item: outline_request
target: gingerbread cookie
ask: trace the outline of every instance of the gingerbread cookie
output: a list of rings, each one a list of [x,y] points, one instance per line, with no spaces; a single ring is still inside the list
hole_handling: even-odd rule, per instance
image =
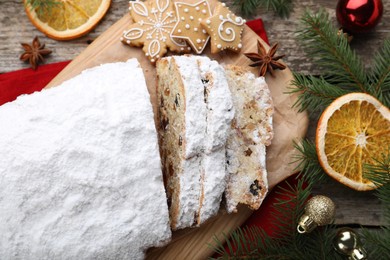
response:
[[[194,4],[190,4],[182,2],[175,2],[175,5],[178,19],[176,23],[174,28],[171,33],[172,37],[181,39],[185,39],[197,54],[201,54],[208,42],[210,37],[205,30],[201,28],[200,21],[211,17],[211,12],[209,4],[207,0],[203,0],[199,2]]]
[[[124,43],[129,45],[138,47],[143,46],[143,50],[150,61],[154,63],[161,57],[165,55],[168,49],[175,52],[187,52],[191,49],[184,40],[174,39],[171,36],[171,32],[177,21],[173,3],[171,0],[149,0],[144,2],[137,0],[135,1],[130,1],[130,14],[134,22],[127,31],[124,31],[121,40]]]
[[[242,46],[241,37],[244,27],[246,21],[232,13],[224,3],[218,3],[215,9],[213,16],[207,19],[203,19],[201,22],[201,26],[207,31],[211,38],[211,53],[217,53],[225,49],[230,49],[237,52],[241,50]]]

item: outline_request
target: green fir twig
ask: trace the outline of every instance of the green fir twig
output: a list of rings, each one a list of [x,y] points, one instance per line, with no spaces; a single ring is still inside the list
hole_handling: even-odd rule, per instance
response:
[[[368,91],[367,87],[368,85],[366,75],[364,71],[363,63],[357,55],[350,47],[346,37],[339,36],[337,32],[338,30],[330,22],[328,13],[321,9],[316,15],[306,11],[301,19],[303,27],[298,33],[298,38],[302,44],[307,54],[307,56],[312,58],[314,64],[318,65],[325,75],[332,75],[326,79],[330,84],[334,83],[338,85],[342,88],[352,89],[355,91],[364,92]]]
[[[368,164],[364,165],[364,178],[371,180],[377,187],[379,187],[386,184],[390,184],[390,145],[385,153],[381,153],[380,158],[373,158],[373,162],[376,164]],[[389,200],[388,201],[389,209],[389,214],[390,212],[390,197],[385,199]]]
[[[302,177],[306,182],[307,180],[308,185],[314,184],[318,184],[323,183],[329,179],[320,164],[317,156],[315,143],[305,138],[301,143],[294,142],[294,146],[298,153],[291,159],[293,159],[292,163],[297,163],[297,168],[293,171],[299,171],[298,177]]]
[[[364,165],[364,177],[369,179],[378,186],[378,188],[375,195],[378,197],[381,202],[383,209],[383,216],[385,223],[379,230],[373,230],[363,229],[362,232],[365,242],[366,248],[369,252],[370,259],[390,259],[390,145],[386,154],[382,154],[380,158],[376,159],[374,158],[376,164],[370,165]]]
[[[375,54],[374,59],[374,65],[372,70],[370,74],[370,78],[372,86],[372,90],[377,98],[387,106],[390,107],[390,39],[386,39],[381,49]]]
[[[294,259],[294,257],[300,258],[304,256],[298,250],[293,253],[289,252],[291,248],[286,246],[294,241],[299,243],[296,228],[297,222],[297,217],[303,213],[304,205],[310,194],[310,190],[304,187],[304,181],[299,179],[295,186],[289,184],[286,188],[278,187],[277,193],[283,197],[283,199],[278,199],[274,206],[274,211],[272,214],[272,224],[281,228],[275,232],[274,237],[270,237],[265,231],[257,227],[251,227],[234,231],[230,237],[226,242],[227,250],[221,240],[214,236],[215,245],[209,245],[221,256],[216,259]],[[291,232],[292,227],[296,232]]]
[[[311,113],[320,112],[332,102],[336,98],[348,93],[348,91],[337,86],[335,86],[327,82],[322,76],[316,77],[311,75],[307,76],[297,73],[293,73],[294,77],[292,83],[295,87],[290,88],[290,93],[298,93],[298,97],[294,105],[294,106],[299,107],[299,113],[307,110]]]
[[[297,232],[297,227],[299,218],[303,213],[306,202],[309,197],[311,190],[309,186],[305,186],[304,182],[301,178],[295,186],[289,185],[285,188],[279,188],[276,192],[280,198],[276,202],[273,207],[273,213],[271,219],[271,225],[278,227],[272,236],[267,234],[264,230],[258,227],[250,227],[235,230],[226,243],[226,247],[218,238],[214,238],[214,245],[210,245],[219,256],[211,259],[284,259],[288,260],[309,259],[343,259],[334,251],[332,243],[336,231],[332,225],[319,228],[308,234],[301,234]]]
[[[28,0],[24,3],[27,5],[30,5],[31,10],[35,10],[38,14],[38,15],[43,13],[46,12],[50,12],[53,7],[61,3],[57,0]]]
[[[273,11],[279,16],[283,18],[285,18],[289,17],[290,13],[293,8],[293,5],[292,0],[234,0],[233,5],[234,5],[240,8],[239,9],[242,15],[246,17],[250,17],[254,16],[259,8],[264,8],[268,11],[272,10]]]
[[[323,10],[315,14],[306,11],[301,20],[303,28],[298,31],[298,37],[308,57],[312,59],[314,64],[323,71],[323,75],[317,77],[303,75],[299,73],[294,73],[294,79],[289,93],[298,93],[298,98],[294,106],[299,108],[299,111],[307,110],[312,113],[321,111],[335,99],[345,94],[353,92],[361,92],[370,94],[379,99],[386,106],[390,106],[390,39],[385,40],[383,46],[374,56],[374,67],[367,73],[360,58],[350,46],[346,37],[338,34],[338,29],[333,26],[329,19],[329,15]]]

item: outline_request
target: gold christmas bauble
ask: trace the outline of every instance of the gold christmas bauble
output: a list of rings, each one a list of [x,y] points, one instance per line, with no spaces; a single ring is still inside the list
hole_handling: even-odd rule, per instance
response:
[[[360,239],[358,235],[353,229],[349,228],[342,228],[337,231],[337,232],[333,242],[333,245],[336,251],[341,254],[349,257],[349,259],[358,260],[368,259],[367,258],[367,254],[363,247],[362,246]]]
[[[306,203],[304,215],[300,218],[299,223],[297,229],[299,233],[308,233],[317,228],[315,227],[329,224],[333,221],[335,214],[335,205],[331,199],[322,195],[318,195],[313,197]]]

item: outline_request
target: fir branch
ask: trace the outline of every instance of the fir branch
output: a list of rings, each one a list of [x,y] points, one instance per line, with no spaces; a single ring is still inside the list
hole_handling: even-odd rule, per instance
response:
[[[216,253],[222,255],[217,259],[299,259],[303,256],[299,250],[291,253],[291,247],[287,249],[287,244],[291,244],[291,241],[298,241],[294,237],[298,233],[296,229],[297,225],[297,217],[303,213],[304,205],[310,194],[310,190],[304,187],[303,180],[299,180],[295,186],[290,185],[286,188],[278,187],[277,193],[281,195],[284,199],[279,199],[274,205],[275,212],[273,214],[272,223],[280,228],[275,233],[273,239],[263,230],[257,227],[252,227],[244,229],[238,229],[231,234],[230,240],[226,240],[227,250],[221,241],[216,237],[214,237],[215,245],[210,245]]]
[[[329,178],[321,166],[318,160],[315,143],[311,141],[306,139],[299,143],[294,142],[294,146],[300,154],[294,156],[292,163],[298,163],[298,164],[295,170],[300,172],[298,177],[301,177],[308,182],[309,185],[314,184],[323,183],[329,179]]]
[[[225,248],[221,241],[214,237],[215,245],[210,245],[220,256],[215,259],[284,259],[288,260],[309,259],[343,259],[334,251],[332,243],[336,231],[333,226],[327,226],[319,228],[308,234],[301,234],[297,232],[297,225],[300,217],[304,211],[304,207],[311,191],[309,187],[305,187],[303,180],[301,178],[295,186],[289,185],[285,188],[278,187],[277,192],[281,198],[274,205],[274,213],[272,219],[272,224],[278,227],[272,237],[259,227],[250,227],[243,229],[239,229],[233,232]]]
[[[378,188],[376,192],[376,195],[382,203],[384,212],[383,215],[385,223],[379,230],[370,230],[363,227],[362,233],[365,243],[365,247],[368,253],[370,259],[390,259],[390,182],[387,183]]]
[[[297,179],[296,185],[292,185],[287,182],[287,188],[279,187],[275,192],[279,197],[274,204],[275,211],[271,214],[274,220],[272,222],[275,226],[284,227],[275,232],[275,237],[284,238],[289,235],[297,233],[298,232],[291,232],[291,230],[297,231],[298,218],[304,213],[304,208],[305,204],[309,197],[311,193],[311,185],[307,186],[304,179]]]
[[[373,158],[376,164],[364,165],[364,177],[369,179],[379,187],[376,191],[376,195],[382,203],[383,207],[383,214],[385,225],[379,230],[381,231],[364,229],[362,231],[364,238],[367,250],[369,251],[369,255],[370,259],[390,259],[390,145],[386,153],[382,154],[380,158]]]
[[[37,13],[40,14],[44,12],[50,12],[52,8],[56,5],[60,4],[60,1],[56,0],[28,0],[24,3],[27,5],[30,5],[31,10],[36,10]]]
[[[378,187],[377,192],[377,196],[383,204],[385,208],[383,208],[385,220],[389,229],[390,227],[390,145],[386,152],[382,154],[380,158],[373,158],[375,164],[364,165],[364,177],[370,180]]]
[[[347,93],[350,92],[337,86],[331,84],[326,81],[323,77],[307,76],[297,73],[293,73],[294,79],[291,84],[295,87],[290,88],[289,94],[295,93],[299,94],[298,98],[293,106],[295,107],[299,107],[299,113],[307,110],[312,113],[321,111],[331,103],[335,99]]]
[[[372,230],[364,229],[362,230],[362,234],[364,242],[364,247],[368,253],[369,260],[370,259],[390,259],[390,229],[387,227],[383,227],[379,230]]]
[[[386,106],[390,107],[390,39],[386,39],[384,42],[383,47],[375,54],[374,59],[374,66],[372,71],[370,75],[370,79],[372,79],[372,90],[374,91],[374,95]]]
[[[265,0],[262,2],[262,5],[266,7],[266,10],[270,10],[272,9],[275,13],[279,15],[280,17],[285,18],[289,17],[290,11],[292,10],[293,6],[292,0]]]
[[[242,15],[246,17],[250,17],[255,15],[258,8],[265,8],[267,11],[272,10],[278,15],[283,18],[288,18],[293,7],[293,5],[292,0],[234,0],[233,5],[234,5],[240,8],[240,11]]]
[[[302,235],[305,236],[304,244],[300,247],[304,252],[305,258],[301,259],[317,259],[330,260],[328,259],[337,260],[343,260],[346,258],[340,255],[334,250],[333,241],[337,231],[336,227],[333,224],[321,227],[317,227],[311,234]]]
[[[345,88],[348,88],[350,91],[372,93],[367,80],[366,74],[363,67],[362,62],[356,54],[350,47],[346,37],[338,36],[336,27],[335,29],[329,20],[329,16],[324,10],[320,10],[316,15],[306,11],[302,18],[302,24],[303,28],[298,32],[298,36],[308,56],[313,58],[313,62],[317,64],[324,71],[324,75],[332,75],[332,77],[325,77],[326,81],[331,84],[336,84]]]
[[[386,153],[382,153],[380,158],[372,158],[375,163],[376,164],[368,164],[364,165],[364,178],[371,180],[375,185],[379,187],[388,183],[390,183],[390,146],[389,146]],[[390,207],[390,195],[387,201]]]
[[[245,17],[251,17],[255,15],[258,8],[260,4],[261,0],[234,0],[233,5],[239,8],[239,12]]]

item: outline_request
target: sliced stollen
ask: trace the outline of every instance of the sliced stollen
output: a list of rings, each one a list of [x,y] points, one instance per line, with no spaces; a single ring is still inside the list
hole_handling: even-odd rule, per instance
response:
[[[195,225],[199,208],[199,200],[201,189],[201,153],[203,149],[203,140],[206,129],[206,107],[204,101],[204,88],[196,60],[186,56],[176,56],[159,59],[156,64],[157,76],[157,97],[159,110],[158,115],[159,124],[158,131],[159,135],[160,151],[169,207],[171,226],[174,230]]]
[[[162,176],[157,138],[152,108],[143,73],[135,58],[123,63],[107,64],[90,69],[54,88],[21,97],[0,107],[0,234],[0,259],[142,259],[147,248],[162,245],[170,239],[169,216]]]
[[[273,108],[271,96],[267,85],[263,77],[257,77],[253,74],[237,66],[227,66],[225,69],[230,89],[232,93],[235,112],[235,116],[232,121],[231,128],[227,142],[227,169],[229,176],[227,187],[225,193],[227,212],[237,212],[237,204],[246,204],[252,209],[258,209],[266,195],[268,191],[268,186],[266,166],[266,146],[270,145],[273,134],[272,122]]]
[[[158,79],[157,94],[159,107],[158,118],[160,123],[159,130],[160,152],[162,159],[165,181],[170,208],[171,228],[177,229],[199,225],[217,213],[226,183],[226,173],[225,164],[226,160],[225,145],[233,113],[231,96],[223,68],[216,62],[204,57],[185,55],[187,56],[175,56],[164,58],[158,61],[156,66]]]
[[[227,182],[226,159],[226,141],[230,127],[230,123],[234,116],[233,102],[223,67],[217,61],[211,61],[208,57],[197,57],[197,58],[204,88],[204,98],[206,105],[206,129],[204,141],[204,151],[202,159],[202,181],[200,201],[200,207],[198,217],[198,224],[201,224],[211,217],[217,214]]]

